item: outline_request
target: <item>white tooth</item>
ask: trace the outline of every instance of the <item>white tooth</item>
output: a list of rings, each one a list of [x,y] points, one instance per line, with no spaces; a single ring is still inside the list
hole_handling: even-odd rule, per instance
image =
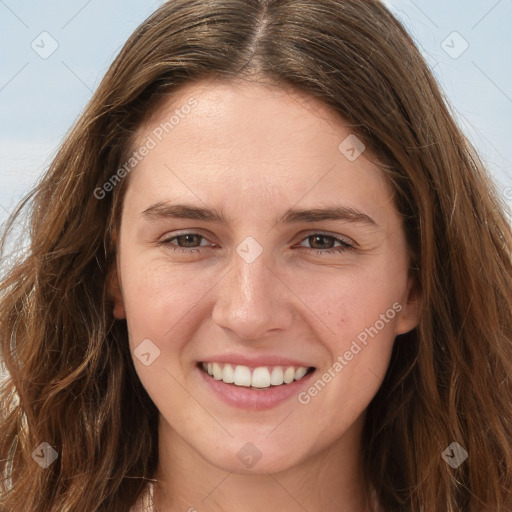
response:
[[[288,384],[292,382],[294,380],[295,374],[295,369],[292,367],[288,367],[284,373],[283,377],[284,381],[284,383]]]
[[[234,370],[232,365],[230,364],[225,364],[224,368],[223,369],[223,374],[222,379],[224,383],[233,383],[234,381]]]
[[[271,385],[271,380],[270,373],[267,367],[259,367],[253,370],[251,383],[253,387],[260,388],[267,388]]]
[[[208,363],[202,362],[202,368],[215,379],[224,381],[226,383],[234,383],[234,385],[258,388],[267,388],[271,385],[276,386],[284,384],[288,384],[305,376],[308,370],[306,367],[299,367],[296,369],[293,367],[281,368],[283,367],[259,367],[254,369],[251,376],[251,369],[242,365],[236,365],[226,364],[222,367],[219,363]]]
[[[278,385],[282,385],[284,381],[283,376],[283,371],[281,367],[274,367],[270,376],[270,383],[275,386]]]
[[[298,380],[305,376],[306,372],[307,374],[308,369],[304,367],[299,367],[295,372],[295,377],[294,375],[295,380]]]
[[[212,367],[213,371],[213,375],[214,379],[218,380],[222,380],[223,371],[218,363],[213,363]]]
[[[245,366],[237,365],[234,372],[234,384],[240,386],[251,386],[251,373],[249,368]]]

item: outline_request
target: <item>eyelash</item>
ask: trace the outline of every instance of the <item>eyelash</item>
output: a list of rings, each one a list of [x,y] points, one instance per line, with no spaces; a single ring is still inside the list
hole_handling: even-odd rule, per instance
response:
[[[344,240],[337,237],[319,232],[320,233],[313,233],[305,237],[301,242],[313,237],[318,236],[328,239],[331,239],[342,244],[343,246],[329,249],[316,249],[303,247],[309,254],[313,253],[318,255],[333,254],[339,254],[347,251],[351,251],[355,250],[355,247]],[[172,241],[176,240],[177,238],[189,235],[201,237],[199,238],[206,240],[206,237],[198,233],[189,232],[185,232],[163,240],[158,245],[169,247],[176,252],[189,254],[199,252],[200,248],[199,247],[185,248],[172,244]]]

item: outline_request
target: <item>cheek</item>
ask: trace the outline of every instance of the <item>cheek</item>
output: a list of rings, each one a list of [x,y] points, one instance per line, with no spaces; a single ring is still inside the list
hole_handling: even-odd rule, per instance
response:
[[[195,326],[199,320],[197,316],[202,314],[201,301],[212,286],[207,279],[202,279],[195,271],[193,276],[189,273],[172,268],[169,263],[154,259],[150,260],[133,253],[127,255],[121,265],[123,294],[129,338],[130,349],[137,374],[147,392],[160,410],[187,410],[188,395],[178,383],[185,379],[183,362],[188,340],[192,337]],[[149,353],[146,362],[142,356]]]
[[[194,317],[198,314],[202,300],[214,284],[210,275],[202,275],[200,271],[188,272],[171,267],[167,262],[156,260],[149,261],[135,255],[130,255],[122,262],[121,269],[123,280],[123,298],[131,344],[135,345],[144,339],[149,338],[162,348],[166,346],[166,340],[172,339],[179,341],[190,323],[187,319]]]
[[[371,304],[367,302],[352,302],[349,309],[354,313],[348,313],[348,308],[343,309],[337,331],[333,334],[324,335],[321,339],[329,354],[329,360],[318,370],[316,378],[298,397],[299,403],[304,405],[309,412],[310,417],[330,417],[329,421],[324,422],[323,432],[325,436],[334,438],[347,428],[368,406],[380,387],[388,369],[395,337],[395,326],[400,307],[398,302],[392,303],[384,299]],[[356,311],[359,304],[361,311]]]
[[[387,370],[396,334],[397,321],[403,306],[400,302],[407,284],[406,268],[399,270],[389,262],[374,268],[357,269],[338,269],[341,271],[319,276],[312,282],[303,281],[301,299],[311,311],[309,315],[310,325],[314,326],[316,339],[322,343],[327,350],[330,358],[320,370],[318,378],[322,381],[311,392],[310,398],[321,391],[324,399],[318,400],[318,405],[324,401],[335,407],[341,402],[355,412],[360,412],[377,392]],[[323,393],[323,384],[329,390]]]
[[[399,307],[393,308],[393,304],[401,302],[407,287],[407,272],[405,267],[400,269],[389,263],[385,262],[380,265],[372,267],[360,267],[334,268],[325,273],[317,272],[313,278],[308,274],[289,276],[290,288],[298,291],[299,298],[309,312],[307,316],[311,318],[310,324],[317,327],[317,334],[321,338],[326,335],[340,343],[344,343],[378,322],[379,330],[388,335],[392,334],[397,320]],[[386,315],[384,327],[380,321],[382,315]]]

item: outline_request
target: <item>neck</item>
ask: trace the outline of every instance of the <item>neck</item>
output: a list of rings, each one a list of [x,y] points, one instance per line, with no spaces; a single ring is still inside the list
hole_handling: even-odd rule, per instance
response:
[[[164,419],[160,418],[159,435],[159,462],[154,498],[155,507],[160,512],[182,511],[221,512],[228,510],[242,510],[246,512],[258,512],[262,510],[286,512],[296,512],[300,510],[330,512],[339,512],[340,508],[347,512],[370,512],[371,508],[365,490],[361,458],[361,434],[363,417],[361,417],[339,440],[297,464],[282,471],[272,473],[264,471],[248,474],[222,469],[206,460],[174,431]]]

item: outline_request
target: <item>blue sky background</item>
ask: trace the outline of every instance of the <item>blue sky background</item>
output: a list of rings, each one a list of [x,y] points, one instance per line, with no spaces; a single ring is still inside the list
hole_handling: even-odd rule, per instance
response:
[[[8,214],[46,168],[64,136],[84,107],[113,59],[131,32],[163,1],[155,0],[49,0],[44,2],[32,0],[0,0],[0,223],[6,219]],[[426,57],[453,107],[460,124],[480,152],[499,185],[500,190],[512,205],[512,30],[512,0],[387,0],[387,4],[404,23]],[[49,50],[55,39],[58,49],[45,60],[30,45],[34,42],[42,47],[41,37],[45,38],[44,49]],[[51,35],[38,37],[43,31]]]

